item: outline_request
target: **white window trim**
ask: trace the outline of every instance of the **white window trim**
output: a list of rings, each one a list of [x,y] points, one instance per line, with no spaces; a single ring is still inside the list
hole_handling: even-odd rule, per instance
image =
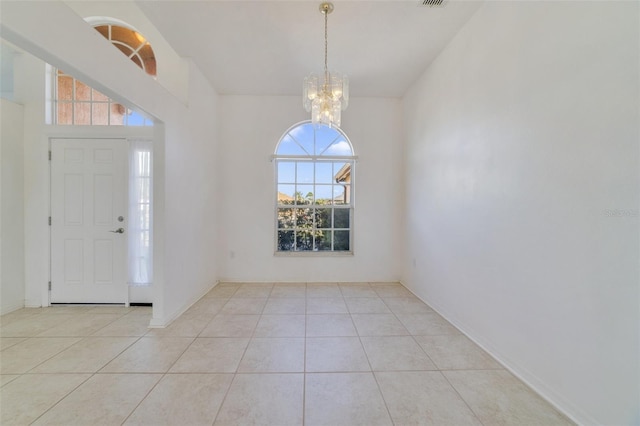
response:
[[[274,256],[279,257],[350,257],[354,256],[354,222],[356,199],[354,188],[356,184],[355,171],[358,158],[355,153],[353,146],[347,135],[340,128],[335,128],[345,139],[350,147],[351,151],[355,155],[349,156],[321,155],[278,155],[277,152],[279,146],[283,139],[294,129],[298,127],[311,122],[309,119],[298,123],[290,127],[282,136],[276,145],[275,153],[270,157],[274,167]],[[311,250],[297,251],[292,250],[288,251],[282,250],[278,250],[278,231],[281,230],[278,226],[278,209],[284,207],[278,203],[278,187],[279,183],[278,172],[278,161],[290,161],[294,162],[305,161],[316,163],[322,161],[333,162],[338,161],[351,163],[350,200],[348,207],[337,207],[339,209],[349,209],[349,250],[340,251],[328,250],[321,250],[315,251]],[[308,206],[312,208],[328,208],[335,209],[336,205],[324,206],[314,204]],[[326,230],[336,231],[333,227]],[[315,185],[315,176],[312,184]],[[286,207],[295,208],[295,205]]]

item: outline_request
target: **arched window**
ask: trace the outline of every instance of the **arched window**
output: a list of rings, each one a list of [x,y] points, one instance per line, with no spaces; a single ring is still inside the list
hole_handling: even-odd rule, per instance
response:
[[[114,125],[137,126],[152,125],[152,121],[138,113],[114,101],[105,95],[60,70],[56,70],[54,74],[54,98],[55,123],[63,125]],[[152,76],[156,76],[156,62],[155,55],[148,41],[137,31],[123,22],[112,19],[98,18],[88,18],[87,22],[91,25],[117,48],[148,74]]]
[[[309,120],[293,126],[287,130],[278,143],[275,153],[276,191],[276,252],[334,252],[353,253],[354,166],[356,158],[351,143],[348,138],[340,129],[323,125],[313,125]]]
[[[147,73],[152,76],[156,76],[156,60],[154,52],[150,44],[143,35],[134,29],[121,22],[116,25],[108,22],[104,23],[99,23],[99,21],[92,20],[95,29],[114,45],[117,48]]]

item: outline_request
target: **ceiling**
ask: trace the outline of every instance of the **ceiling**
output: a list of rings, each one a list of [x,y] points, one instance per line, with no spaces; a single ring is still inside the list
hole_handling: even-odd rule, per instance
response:
[[[241,95],[302,95],[302,79],[311,72],[322,72],[324,65],[324,18],[318,9],[320,1],[303,0],[291,1],[250,1],[238,0],[220,1],[154,0],[150,1],[136,0],[137,4],[180,56],[192,58],[219,93]],[[423,7],[420,0],[360,1],[335,1],[335,11],[329,15],[328,68],[349,75],[351,97],[401,97],[480,6],[482,2],[448,0],[443,7]]]

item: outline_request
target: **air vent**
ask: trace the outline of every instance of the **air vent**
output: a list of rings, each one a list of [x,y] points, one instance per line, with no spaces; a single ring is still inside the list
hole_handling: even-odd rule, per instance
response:
[[[420,2],[420,6],[424,6],[433,8],[434,7],[444,7],[447,2],[447,0],[421,0]]]

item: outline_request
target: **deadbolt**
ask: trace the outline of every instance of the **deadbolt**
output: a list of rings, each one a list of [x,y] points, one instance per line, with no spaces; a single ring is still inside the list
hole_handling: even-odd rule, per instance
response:
[[[117,218],[118,222],[122,222],[124,221],[124,217],[122,216],[120,216]]]

